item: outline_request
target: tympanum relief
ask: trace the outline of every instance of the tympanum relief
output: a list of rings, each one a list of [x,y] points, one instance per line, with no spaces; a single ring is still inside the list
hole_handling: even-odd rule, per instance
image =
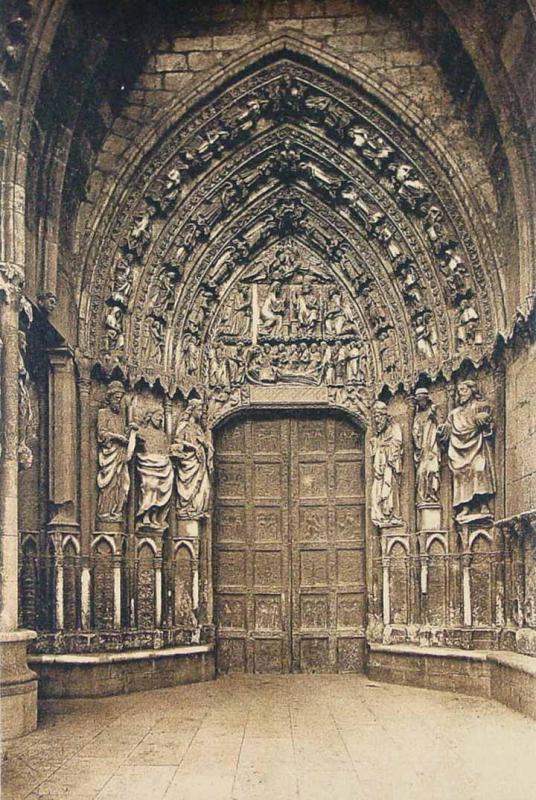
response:
[[[363,323],[347,289],[314,254],[294,242],[289,242],[268,249],[264,257],[245,270],[222,302],[204,354],[204,374],[206,383],[214,393],[223,397],[245,384],[285,384],[365,387],[369,381],[370,350],[363,337]]]

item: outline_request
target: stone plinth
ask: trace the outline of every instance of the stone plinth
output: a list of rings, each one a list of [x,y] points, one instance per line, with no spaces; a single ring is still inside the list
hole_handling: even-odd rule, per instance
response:
[[[515,635],[516,649],[521,654],[536,657],[536,629],[523,627],[516,631]]]
[[[37,675],[27,667],[27,643],[36,637],[35,631],[20,630],[11,632],[0,632],[0,734],[2,739],[11,739],[22,736],[36,729],[37,723]]]
[[[30,662],[39,674],[40,698],[51,698],[102,697],[174,686],[211,680],[215,679],[215,661],[213,645],[205,644],[153,650],[141,650],[113,653],[96,653],[57,655],[50,654],[30,657]]]
[[[494,699],[513,709],[536,719],[536,658],[503,651],[471,650],[445,647],[423,647],[407,644],[387,644],[370,643],[368,663],[366,672],[374,680],[471,695]]]

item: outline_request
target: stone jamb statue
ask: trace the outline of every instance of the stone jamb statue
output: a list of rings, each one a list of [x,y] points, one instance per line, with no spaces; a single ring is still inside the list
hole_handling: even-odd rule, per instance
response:
[[[144,419],[144,426],[138,437],[138,449],[136,459],[137,470],[140,480],[140,502],[137,512],[138,523],[142,526],[158,530],[165,529],[173,487],[173,468],[169,453],[169,444],[164,427],[164,411],[159,408],[147,412]]]
[[[438,431],[437,410],[430,397],[428,389],[420,388],[415,391],[415,400],[416,410],[413,425],[414,458],[416,469],[416,496],[418,505],[439,505],[440,471],[440,465],[441,453],[437,435]]]
[[[371,441],[371,453],[373,465],[373,479],[371,493],[371,515],[373,523],[381,528],[402,526],[400,506],[400,479],[402,468],[403,444],[402,430],[399,424],[392,419],[387,410],[387,405],[378,400],[373,407],[372,417],[375,434]]]
[[[124,403],[125,389],[121,381],[113,381],[109,384],[106,394],[106,405],[99,410],[97,422],[98,456],[99,469],[97,475],[98,498],[97,509],[97,517],[103,521],[122,522],[123,512],[130,488],[129,463],[136,447],[137,425],[128,421]]]
[[[465,380],[458,384],[457,391],[459,404],[450,413],[445,423],[439,427],[438,434],[441,442],[448,444],[447,454],[449,466],[453,476],[453,504],[456,520],[461,524],[493,518],[488,503],[495,496],[496,484],[493,459],[490,447],[490,441],[494,434],[494,425],[490,404],[483,399],[475,380]]]
[[[177,496],[178,514],[179,519],[200,519],[208,513],[210,500],[211,484],[211,476],[213,469],[213,448],[210,432],[207,432],[203,424],[203,402],[199,399],[191,399],[178,422],[170,455],[176,462],[175,475]]]

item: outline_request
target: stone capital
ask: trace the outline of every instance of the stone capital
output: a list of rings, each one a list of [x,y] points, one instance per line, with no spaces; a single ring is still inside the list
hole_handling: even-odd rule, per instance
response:
[[[72,350],[69,346],[66,345],[48,350],[47,354],[50,367],[56,372],[61,370],[73,363],[74,354]]]
[[[85,388],[89,389],[91,380],[91,373],[94,363],[93,359],[89,355],[78,348],[76,348],[74,352],[74,360],[76,367],[76,377],[79,387],[83,389]]]

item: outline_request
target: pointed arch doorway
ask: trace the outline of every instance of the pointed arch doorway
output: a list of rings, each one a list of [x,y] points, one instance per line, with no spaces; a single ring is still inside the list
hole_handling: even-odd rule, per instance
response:
[[[275,410],[237,416],[218,429],[215,436],[216,459],[214,553],[215,616],[217,635],[217,666],[219,673],[354,672],[363,671],[365,643],[365,518],[363,432],[345,416],[316,410],[283,411]]]

